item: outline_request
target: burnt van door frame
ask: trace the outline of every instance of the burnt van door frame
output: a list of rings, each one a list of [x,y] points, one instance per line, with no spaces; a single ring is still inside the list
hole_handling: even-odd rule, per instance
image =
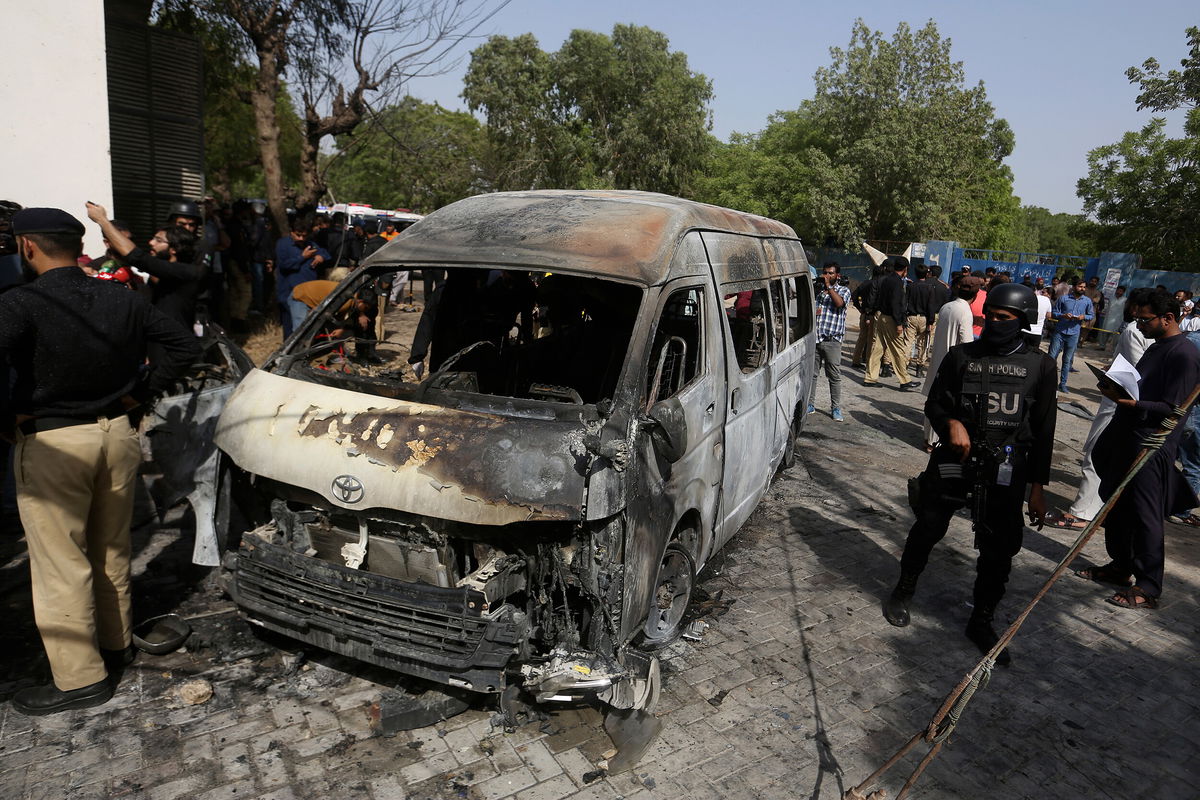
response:
[[[645,621],[663,553],[677,532],[699,567],[713,540],[722,473],[725,402],[724,336],[720,302],[708,274],[675,279],[661,287],[656,300],[636,380],[640,382],[638,417],[645,418],[652,403],[648,395],[648,377],[655,373],[657,356],[654,345],[665,308],[675,293],[694,288],[702,293],[699,374],[668,397],[678,400],[686,423],[688,440],[682,457],[671,463],[658,453],[648,427],[643,423],[634,442],[631,492],[626,513],[626,549],[622,617],[622,640],[636,633]],[[698,240],[692,250],[705,258]]]
[[[770,362],[775,353],[768,285],[775,276],[759,239],[730,233],[704,232],[702,236],[713,273],[718,300],[722,302],[723,337],[727,386],[727,406],[724,441],[725,454],[715,547],[720,546],[736,532],[751,514],[768,485],[775,459],[776,398]],[[724,304],[725,296],[732,293],[761,290],[766,299],[764,336],[767,349],[759,363],[751,371],[743,371],[735,344],[735,337]]]

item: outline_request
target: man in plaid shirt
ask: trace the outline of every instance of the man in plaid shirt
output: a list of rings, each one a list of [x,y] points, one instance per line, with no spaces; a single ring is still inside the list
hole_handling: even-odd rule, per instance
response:
[[[846,329],[847,310],[851,297],[849,289],[840,283],[840,268],[836,263],[828,262],[823,268],[816,301],[817,318],[816,323],[817,344],[816,349],[816,362],[818,370],[824,362],[825,374],[829,382],[833,420],[839,422],[845,421],[841,409],[841,348]],[[807,412],[814,413],[817,384],[815,372]]]

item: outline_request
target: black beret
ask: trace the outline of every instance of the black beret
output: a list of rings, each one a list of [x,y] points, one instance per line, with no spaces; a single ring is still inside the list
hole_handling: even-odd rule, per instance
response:
[[[84,225],[71,215],[61,209],[51,208],[27,208],[17,212],[12,216],[11,223],[12,233],[16,235],[43,233],[55,233],[70,234],[82,237],[85,232]]]

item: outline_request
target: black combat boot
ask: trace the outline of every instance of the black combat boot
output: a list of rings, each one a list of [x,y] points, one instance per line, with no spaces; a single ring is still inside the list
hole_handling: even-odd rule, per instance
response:
[[[965,632],[967,637],[979,648],[980,652],[986,655],[1000,639],[992,627],[995,606],[977,604],[970,617]],[[1009,667],[1011,659],[1007,647],[996,656],[996,665]]]
[[[897,584],[890,596],[883,602],[883,610],[885,618],[892,626],[903,627],[908,625],[910,621],[908,602],[914,594],[920,573],[907,573],[902,571]]]

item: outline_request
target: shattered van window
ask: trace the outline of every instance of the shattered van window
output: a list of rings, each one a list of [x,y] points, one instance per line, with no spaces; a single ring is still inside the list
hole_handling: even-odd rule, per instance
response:
[[[792,341],[797,341],[805,336],[812,330],[814,323],[814,299],[812,293],[812,285],[807,276],[799,276],[793,279],[792,298],[789,304],[789,313],[791,321],[791,327]]]
[[[508,269],[450,268],[424,304],[415,335],[402,339],[378,323],[385,307],[382,299],[396,267],[379,267],[343,283],[322,313],[306,327],[307,347],[292,347],[310,369],[308,377],[358,390],[421,400],[427,390],[448,390],[526,399],[588,404],[612,397],[625,360],[643,292],[639,288],[602,279]]]
[[[738,364],[742,372],[747,373],[755,371],[764,364],[769,356],[770,344],[767,319],[770,306],[765,282],[761,288],[746,289],[724,294],[725,315]]]
[[[787,311],[787,292],[785,279],[776,279],[771,282],[772,322],[772,328],[775,338],[775,352],[781,352],[787,345],[786,335],[788,327],[786,323]]]
[[[702,306],[703,292],[699,286],[674,291],[668,299],[656,324],[650,362],[648,367],[647,395],[650,405],[673,395],[693,381],[700,374],[701,356]]]

